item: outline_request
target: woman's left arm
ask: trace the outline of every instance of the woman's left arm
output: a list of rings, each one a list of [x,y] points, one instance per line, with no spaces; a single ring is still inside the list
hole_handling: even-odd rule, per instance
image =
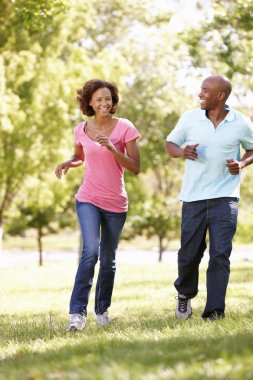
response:
[[[114,148],[112,152],[119,163],[132,173],[136,175],[138,175],[140,171],[140,155],[138,145],[136,139],[131,141],[130,141],[125,144],[126,148],[126,154],[125,154],[120,151],[114,146]]]
[[[126,150],[126,154],[123,153],[114,146],[111,142],[108,137],[103,135],[99,135],[96,140],[97,141],[103,146],[105,146],[115,157],[120,164],[135,175],[138,175],[140,171],[140,155],[139,150],[136,139],[130,141],[126,143],[125,142]]]

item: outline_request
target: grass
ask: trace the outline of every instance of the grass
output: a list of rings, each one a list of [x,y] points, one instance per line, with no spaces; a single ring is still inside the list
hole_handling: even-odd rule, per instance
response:
[[[43,249],[46,251],[77,251],[79,246],[79,231],[66,230],[56,234],[49,234],[43,237]],[[30,229],[25,237],[17,236],[13,236],[5,235],[3,243],[3,248],[6,250],[30,250],[34,251],[38,250],[37,242],[36,237],[36,232]],[[140,250],[150,250],[155,248],[158,249],[158,238],[152,236],[150,240],[142,236],[137,236],[137,237],[129,241],[121,239],[120,245],[121,249],[126,249],[134,247]],[[177,249],[179,244],[179,240],[172,240],[169,245],[167,249]]]
[[[44,236],[42,240],[43,242],[43,250],[47,252],[61,252],[59,251],[77,252],[79,245],[79,231],[74,231],[66,229],[56,234],[49,234]],[[5,235],[3,242],[3,249],[7,251],[10,250],[16,250],[37,251],[38,247],[36,237],[36,231],[32,230],[26,231],[26,236],[13,236]],[[153,236],[148,239],[143,236],[137,236],[129,241],[121,239],[120,244],[120,250],[133,249],[133,247],[138,250],[154,250],[158,251],[158,237]],[[233,246],[234,248],[238,247],[248,249],[248,248],[252,249],[253,245],[248,243],[248,244],[242,243],[247,239],[238,237],[236,236]],[[171,240],[166,248],[168,250],[178,250],[180,243],[178,239]]]
[[[52,262],[41,268],[33,265],[0,268],[0,379],[17,380],[45,380],[50,379],[73,380],[156,380],[169,379],[173,380],[218,379],[244,380],[253,379],[252,366],[253,342],[252,274],[253,262],[233,263],[227,297],[226,319],[215,323],[201,321],[200,317],[205,301],[205,266],[201,266],[199,295],[192,301],[194,313],[190,321],[181,321],[174,318],[175,292],[173,283],[177,269],[166,264],[144,265],[118,265],[112,305],[109,312],[114,322],[107,328],[98,329],[92,313],[94,294],[93,289],[88,312],[87,325],[84,331],[71,334],[65,331],[68,315],[69,298],[76,269],[75,260],[72,265],[61,262]]]
[[[47,251],[77,251],[79,244],[79,231],[73,232],[66,232],[59,234],[49,234],[42,238],[43,244],[43,249]],[[5,235],[3,243],[3,248],[6,250],[38,250],[37,238],[36,237],[36,231],[30,230],[25,237],[17,236],[13,236]]]

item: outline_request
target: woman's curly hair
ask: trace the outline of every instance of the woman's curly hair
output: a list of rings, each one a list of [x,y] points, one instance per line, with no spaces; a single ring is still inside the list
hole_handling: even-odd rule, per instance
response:
[[[93,79],[88,81],[87,81],[81,89],[77,90],[77,100],[79,104],[81,110],[83,114],[89,116],[93,116],[95,113],[93,109],[89,104],[93,94],[99,89],[102,88],[107,88],[111,91],[112,101],[113,105],[111,110],[110,111],[111,115],[115,113],[117,109],[119,101],[118,89],[116,85],[112,83],[103,80],[97,79]]]

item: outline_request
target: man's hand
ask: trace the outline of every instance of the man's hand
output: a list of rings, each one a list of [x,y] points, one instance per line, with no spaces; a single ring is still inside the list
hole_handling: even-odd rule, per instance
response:
[[[198,154],[196,149],[199,145],[200,144],[196,144],[192,145],[188,145],[184,147],[183,152],[183,158],[192,160],[196,160],[198,158]]]
[[[230,159],[225,161],[227,162],[226,166],[228,169],[231,175],[235,175],[239,174],[241,170],[243,167],[243,166],[242,162],[237,161],[237,160]]]

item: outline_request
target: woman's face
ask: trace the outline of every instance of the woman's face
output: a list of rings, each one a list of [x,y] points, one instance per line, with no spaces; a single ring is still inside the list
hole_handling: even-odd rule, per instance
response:
[[[108,88],[104,87],[99,89],[93,93],[92,97],[89,104],[93,109],[96,115],[104,116],[108,116],[109,115],[113,105],[112,96],[110,91]]]

